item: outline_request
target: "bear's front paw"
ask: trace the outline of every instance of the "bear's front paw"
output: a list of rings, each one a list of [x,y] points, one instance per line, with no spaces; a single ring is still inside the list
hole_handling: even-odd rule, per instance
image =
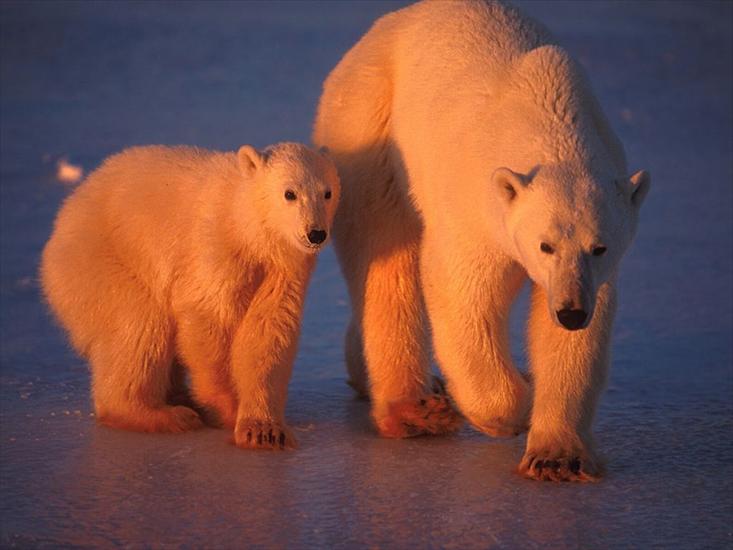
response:
[[[509,438],[517,436],[528,430],[529,425],[530,399],[530,390],[523,388],[517,394],[516,399],[498,403],[493,402],[478,413],[474,412],[464,411],[469,422],[480,431],[496,438]]]
[[[390,403],[387,408],[387,414],[376,419],[377,428],[381,436],[389,438],[404,438],[422,435],[435,435],[452,433],[459,429],[463,422],[463,418],[455,410],[449,400],[442,382],[438,377],[433,379],[433,394],[417,399],[406,400]]]
[[[237,447],[248,449],[288,450],[297,448],[297,442],[289,429],[283,424],[272,421],[266,421],[254,419],[242,419],[237,422],[234,434],[234,442]]]
[[[518,468],[518,473],[526,478],[544,481],[569,481],[592,482],[598,481],[602,475],[602,467],[599,460],[591,453],[585,452],[544,449],[535,451],[528,450],[522,459]]]
[[[476,422],[472,421],[473,426],[482,432],[487,434],[495,438],[500,438],[502,439],[515,437],[528,430],[528,425],[524,422],[514,423],[510,420],[505,419],[502,417],[496,417],[493,419],[488,421]]]

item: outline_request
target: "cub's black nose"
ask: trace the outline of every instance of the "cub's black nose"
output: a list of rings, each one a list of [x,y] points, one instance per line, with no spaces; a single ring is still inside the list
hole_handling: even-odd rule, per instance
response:
[[[585,311],[577,309],[563,309],[556,312],[559,321],[567,330],[578,330],[582,327],[587,317],[587,313]]]
[[[327,236],[327,232],[323,230],[311,230],[307,236],[309,241],[313,244],[320,244],[324,242]]]

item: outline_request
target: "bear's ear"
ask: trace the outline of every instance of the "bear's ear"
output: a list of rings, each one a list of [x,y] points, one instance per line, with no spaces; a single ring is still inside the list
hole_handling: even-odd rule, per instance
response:
[[[621,188],[621,192],[626,196],[628,196],[631,203],[637,209],[640,207],[648,192],[651,184],[651,178],[650,173],[644,170],[639,170],[627,179],[617,181],[617,185]]]
[[[492,184],[496,192],[499,194],[506,204],[512,203],[520,193],[522,193],[527,184],[525,177],[521,174],[515,172],[505,167],[500,167],[495,170],[492,176]]]
[[[239,167],[242,174],[249,177],[253,175],[265,165],[265,159],[256,149],[249,145],[243,145],[238,151],[237,155]]]
[[[330,152],[327,146],[321,146],[318,150],[318,151],[321,155],[325,157],[330,158]]]

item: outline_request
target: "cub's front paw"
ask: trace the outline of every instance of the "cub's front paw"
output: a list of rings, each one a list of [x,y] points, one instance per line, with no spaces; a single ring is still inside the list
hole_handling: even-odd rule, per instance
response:
[[[593,454],[586,451],[580,451],[564,450],[560,448],[546,448],[531,451],[527,450],[518,467],[518,473],[526,478],[544,481],[567,481],[594,482],[599,480],[602,476],[602,466],[600,462]]]
[[[433,378],[433,393],[417,400],[411,399],[390,403],[387,408],[387,414],[375,419],[378,430],[381,436],[389,438],[404,438],[422,435],[436,435],[452,433],[460,428],[463,423],[463,419],[453,407],[446,393],[442,381],[438,378]]]
[[[237,422],[234,434],[234,442],[237,447],[248,449],[288,450],[297,448],[297,443],[289,428],[283,424],[272,421],[266,421],[254,419],[242,419]]]

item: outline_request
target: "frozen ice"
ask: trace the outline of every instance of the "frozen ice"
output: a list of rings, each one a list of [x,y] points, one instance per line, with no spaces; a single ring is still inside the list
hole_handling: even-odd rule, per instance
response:
[[[0,429],[0,547],[265,547],[720,548],[733,546],[733,307],[731,287],[733,238],[732,4],[723,2],[522,2],[521,6],[546,24],[585,66],[609,118],[626,145],[632,170],[646,168],[653,174],[653,188],[645,203],[637,240],[623,263],[611,378],[596,423],[596,436],[608,463],[608,477],[597,485],[545,484],[521,480],[513,471],[522,454],[524,438],[497,441],[466,428],[454,437],[393,441],[377,438],[369,423],[368,404],[355,399],[345,382],[341,340],[350,309],[333,250],[324,251],[310,288],[301,344],[290,389],[288,416],[301,445],[297,452],[275,454],[240,451],[228,443],[228,433],[209,429],[181,436],[145,435],[96,426],[89,400],[88,367],[74,355],[43,305],[35,277],[40,251],[51,230],[54,215],[68,191],[40,159],[65,155],[89,169],[108,155],[133,144],[189,144],[232,150],[245,142],[259,146],[287,139],[307,141],[322,80],[339,59],[377,17],[401,4],[378,2],[200,3],[0,2],[0,248],[1,252]],[[512,321],[516,358],[523,363],[522,336],[524,301]]]

